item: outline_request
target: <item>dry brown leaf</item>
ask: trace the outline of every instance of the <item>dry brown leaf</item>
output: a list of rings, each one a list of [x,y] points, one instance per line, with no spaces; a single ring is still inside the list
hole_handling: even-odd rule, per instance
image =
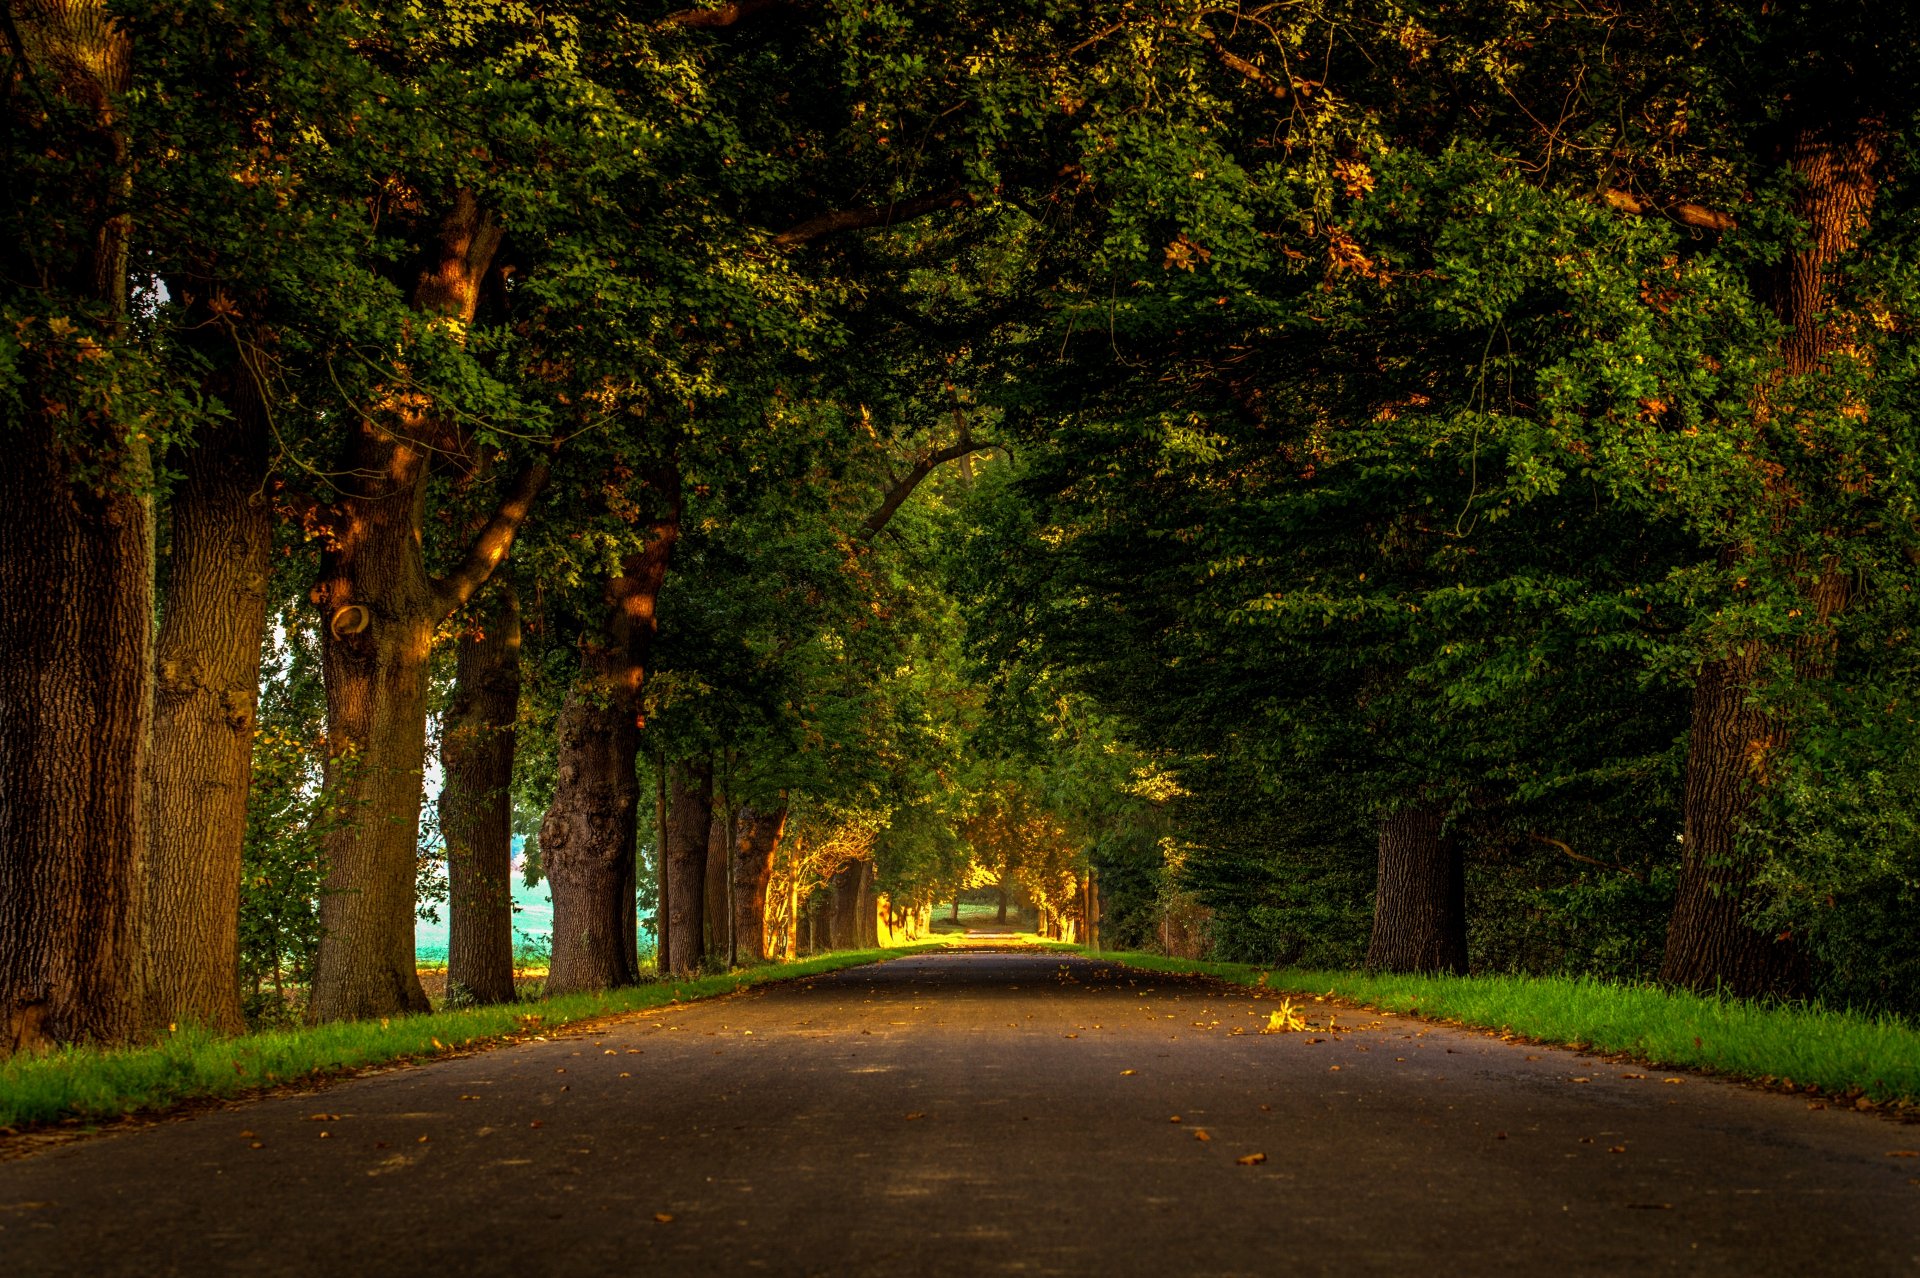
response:
[[[1268,1157],[1263,1153],[1252,1153],[1238,1157],[1236,1163],[1243,1166],[1250,1166],[1264,1163]]]
[[[1208,1143],[1211,1139],[1211,1134],[1204,1129],[1194,1129],[1194,1136],[1197,1140]]]
[[[664,1224],[673,1222],[675,1218],[671,1213],[657,1212],[653,1214],[656,1222]]]

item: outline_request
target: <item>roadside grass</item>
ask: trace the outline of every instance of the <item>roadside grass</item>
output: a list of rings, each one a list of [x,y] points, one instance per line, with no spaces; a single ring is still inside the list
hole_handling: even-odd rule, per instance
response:
[[[1898,1018],[1868,1016],[1806,1004],[1762,1003],[1583,978],[1500,975],[1458,977],[1374,974],[1190,961],[1139,953],[1103,953],[1092,956],[1149,971],[1202,974],[1282,992],[1330,995],[1382,1010],[1508,1033],[1543,1043],[1636,1058],[1657,1066],[1694,1068],[1790,1090],[1833,1097],[1862,1108],[1920,1105],[1920,1028]]]
[[[653,983],[600,993],[224,1037],[184,1025],[154,1046],[114,1049],[69,1048],[51,1054],[0,1060],[0,1135],[64,1120],[97,1121],[167,1109],[192,1101],[232,1097],[405,1060],[423,1059],[529,1039],[580,1022],[729,994],[752,986],[806,978],[902,956],[949,948],[937,941],[895,947],[834,953],[792,963],[766,964],[693,980]]]

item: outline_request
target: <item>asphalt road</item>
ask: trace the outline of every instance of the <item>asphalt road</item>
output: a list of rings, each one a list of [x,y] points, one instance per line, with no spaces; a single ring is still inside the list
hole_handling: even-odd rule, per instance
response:
[[[1132,1274],[1872,1274],[1920,1272],[1920,1160],[1888,1155],[1920,1145],[1920,1129],[1780,1095],[1309,1002],[1309,1017],[1336,1030],[1259,1034],[1276,999],[1042,952],[926,955],[623,1020],[585,1034],[401,1070],[75,1143],[0,1164],[0,1273],[445,1273]]]

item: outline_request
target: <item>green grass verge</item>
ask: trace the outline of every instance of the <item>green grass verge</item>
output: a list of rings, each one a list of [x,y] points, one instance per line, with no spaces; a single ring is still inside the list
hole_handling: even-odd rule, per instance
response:
[[[1866,1016],[1805,1005],[1777,1005],[1703,996],[1649,985],[1629,985],[1572,977],[1386,975],[1189,961],[1137,953],[1103,953],[1096,957],[1151,971],[1202,974],[1279,991],[1331,995],[1375,1008],[1510,1033],[1546,1043],[1634,1057],[1656,1065],[1701,1069],[1749,1080],[1905,1107],[1920,1104],[1920,1029],[1898,1018]]]
[[[164,1109],[195,1100],[230,1097],[401,1060],[432,1057],[477,1046],[515,1041],[581,1021],[726,994],[761,984],[805,978],[901,956],[948,948],[938,943],[836,953],[789,964],[770,964],[723,975],[551,999],[227,1037],[184,1028],[155,1046],[106,1050],[71,1048],[47,1055],[0,1060],[0,1132],[72,1119],[98,1120]]]

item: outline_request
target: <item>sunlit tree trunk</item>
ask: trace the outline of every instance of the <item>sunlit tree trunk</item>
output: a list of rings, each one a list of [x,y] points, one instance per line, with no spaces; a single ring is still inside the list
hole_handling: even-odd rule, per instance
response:
[[[1465,972],[1467,960],[1463,858],[1456,843],[1444,833],[1444,810],[1433,804],[1418,804],[1382,816],[1379,826],[1378,875],[1367,966],[1371,970],[1391,972]]]
[[[733,894],[735,915],[732,932],[741,961],[756,963],[772,957],[766,933],[767,897],[779,841],[784,830],[787,810],[783,804],[767,811],[742,806],[736,817]]]
[[[33,200],[52,210],[64,239],[0,244],[9,279],[21,282],[20,306],[42,318],[14,329],[27,409],[10,428],[0,474],[0,710],[0,1054],[70,1042],[119,1042],[140,1036],[148,1026],[141,930],[148,836],[144,796],[152,722],[153,539],[148,437],[133,403],[96,404],[74,391],[73,371],[115,340],[126,314],[130,171],[117,100],[129,85],[132,46],[105,4],[24,2],[9,6],[9,90],[0,106],[13,149],[86,156],[90,162],[72,188],[30,190],[25,174],[9,173],[6,200],[16,209]]]
[[[446,717],[441,753],[445,779],[439,802],[440,825],[446,848],[449,888],[448,987],[481,1004],[514,1001],[512,922],[512,781],[521,680],[519,608],[511,585],[503,582],[489,593],[487,604],[473,620],[478,632],[459,636],[453,699]]]
[[[677,763],[671,766],[666,845],[670,913],[667,927],[671,945],[668,967],[677,976],[697,973],[705,960],[705,890],[709,837],[712,820],[713,779],[710,759]]]
[[[1801,984],[1803,965],[1788,937],[1768,935],[1747,923],[1759,858],[1741,837],[1768,767],[1788,746],[1788,727],[1750,704],[1767,654],[1760,642],[1750,640],[1736,651],[1704,663],[1696,680],[1683,805],[1681,874],[1660,974],[1663,980],[1683,987],[1749,996],[1792,992]],[[1786,329],[1780,347],[1782,369],[1789,378],[1814,373],[1851,331],[1847,317],[1832,317],[1832,282],[1842,260],[1853,252],[1870,217],[1877,189],[1879,121],[1854,119],[1799,127],[1791,136],[1786,163],[1802,181],[1799,208],[1808,236],[1781,266],[1773,304]],[[1831,676],[1832,648],[1829,621],[1847,605],[1848,578],[1834,564],[1783,564],[1805,584],[1806,610],[1817,626],[1792,654],[1795,677],[1816,682]],[[1792,494],[1780,493],[1775,525],[1783,528],[1794,516]]]
[[[170,501],[170,554],[157,648],[153,748],[149,772],[150,849],[145,904],[153,1016],[234,1034],[244,1029],[237,973],[239,893],[273,521],[265,493],[268,433],[258,389],[247,372],[235,366],[216,388],[229,407],[229,419],[203,437],[180,459],[185,476]]]

